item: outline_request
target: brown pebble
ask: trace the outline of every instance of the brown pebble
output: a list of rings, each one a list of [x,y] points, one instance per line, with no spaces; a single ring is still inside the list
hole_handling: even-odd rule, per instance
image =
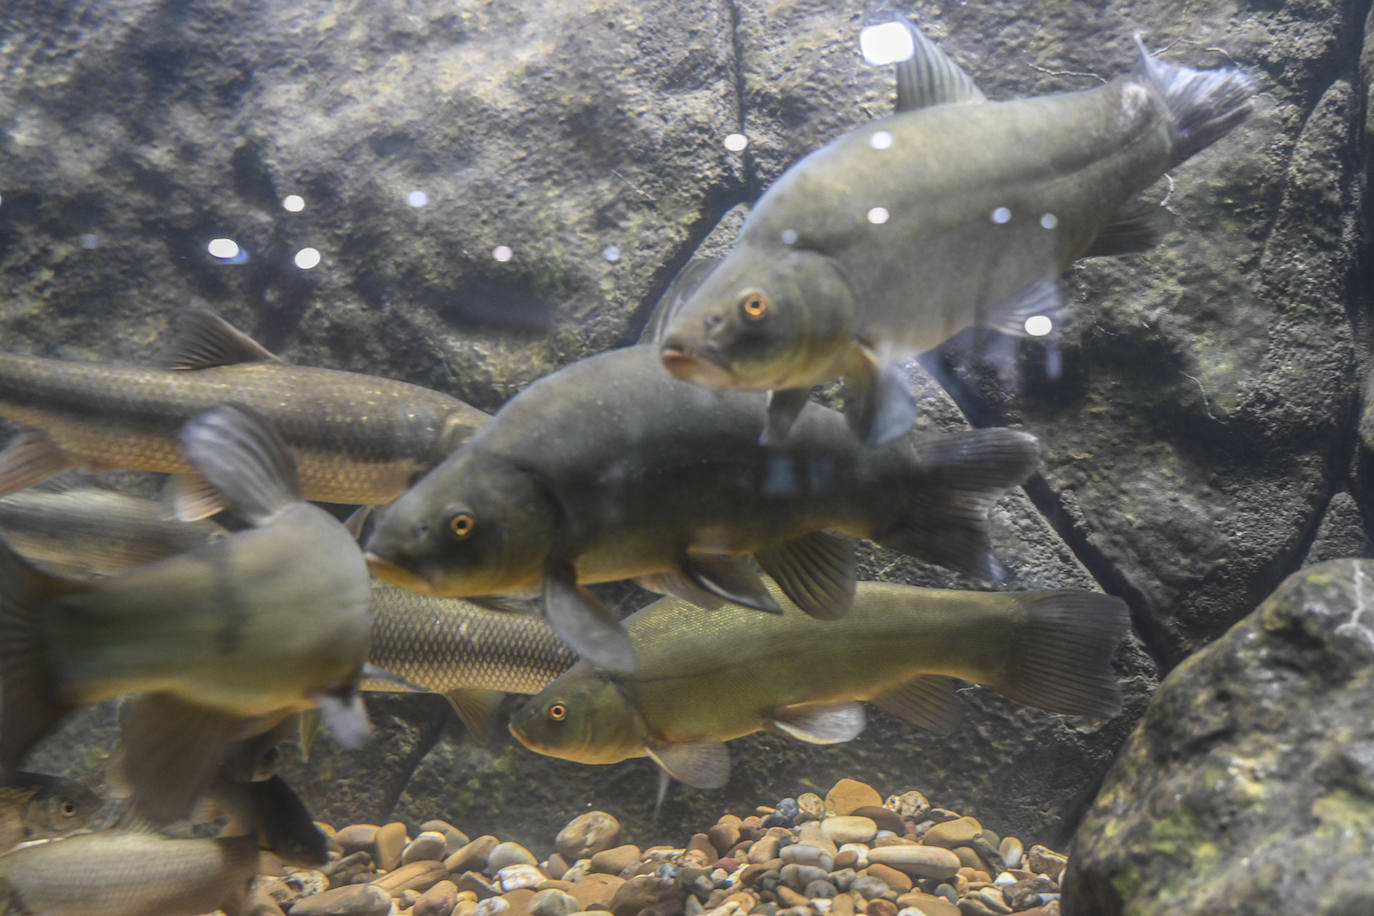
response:
[[[752,864],[760,864],[768,861],[778,856],[779,842],[777,837],[766,835],[755,840],[748,853],[748,861]]]
[[[774,891],[780,904],[787,907],[809,907],[811,901],[805,895],[785,885],[779,885]]]
[[[503,912],[502,916],[528,916],[537,892],[529,888],[518,888],[505,893],[499,896],[508,904],[508,909]]]
[[[1067,861],[1065,856],[1036,843],[1026,854],[1026,861],[1030,870],[1040,874],[1044,874],[1056,881],[1059,881]]]
[[[605,849],[590,857],[590,867],[593,872],[617,875],[638,863],[641,857],[641,851],[639,847],[633,844],[626,844],[609,849]]]
[[[829,916],[852,916],[856,911],[856,895],[851,892],[838,894],[832,901]]]
[[[458,890],[460,894],[465,891],[470,892],[480,899],[486,899],[497,896],[500,892],[480,872],[469,870],[462,873],[455,881]]]
[[[555,850],[569,862],[588,857],[614,846],[620,834],[620,824],[614,816],[602,811],[590,811],[573,818],[558,834],[555,840]]]
[[[240,898],[233,912],[237,916],[283,916],[283,910],[269,893],[255,882],[244,897]]]
[[[551,879],[559,879],[566,873],[570,866],[569,862],[564,859],[559,853],[553,853],[540,867]]]
[[[917,845],[916,841],[910,837],[904,836],[883,836],[875,839],[871,846],[873,848],[893,846],[904,846]]]
[[[900,893],[910,890],[913,886],[911,877],[899,869],[879,863],[870,863],[863,872],[882,881],[890,888]]]
[[[722,821],[712,826],[706,833],[718,856],[726,856],[740,840],[741,834],[738,823],[730,823]]]
[[[609,905],[611,912],[617,916],[636,916],[642,911],[670,898],[681,899],[681,892],[672,881],[661,879],[652,875],[641,875],[632,878],[622,884],[616,891]]]
[[[398,868],[374,880],[372,884],[385,890],[393,897],[399,896],[405,889],[414,889],[421,893],[448,876],[448,871],[442,862],[428,860],[415,862]]]
[[[446,857],[446,840],[443,834],[436,831],[422,831],[409,843],[405,847],[401,855],[401,864],[403,865],[418,861],[430,860],[442,862]]]
[[[359,851],[366,851],[371,854],[376,833],[380,827],[370,824],[355,824],[347,826],[336,833],[333,839],[337,843],[342,855],[346,856]]]
[[[891,901],[879,897],[867,901],[867,906],[866,911],[869,916],[897,916],[898,910],[896,904]]]
[[[856,867],[859,860],[859,852],[855,849],[840,849],[835,856],[833,860],[833,869],[838,870]]]
[[[611,875],[593,873],[576,882],[567,892],[586,910],[598,905],[605,907],[610,903],[619,887],[624,883],[624,879]]]
[[[444,863],[448,870],[455,873],[466,871],[482,871],[486,868],[490,854],[500,842],[497,837],[490,835],[483,835],[472,840],[447,858]]]
[[[413,908],[413,916],[450,916],[457,902],[457,888],[453,881],[447,880],[441,880],[424,892],[416,902]],[[434,822],[427,822],[426,827]]]
[[[746,866],[740,873],[737,878],[738,884],[745,887],[751,887],[757,882],[759,878],[770,870],[767,865],[759,863],[754,863]]]
[[[973,849],[968,846],[956,846],[951,849],[958,858],[962,866],[980,870],[985,870],[985,864]]]
[[[990,883],[992,879],[988,873],[978,868],[972,868],[963,866],[958,869],[958,875],[962,877],[967,881],[969,885],[980,885]]]
[[[762,822],[762,818],[755,815],[751,815],[742,819],[739,824],[741,839],[747,839],[752,840],[757,838],[763,831]]]
[[[799,811],[806,816],[804,820],[818,820],[824,817],[826,812],[825,802],[816,793],[806,792],[797,797]],[[801,819],[796,822],[800,823]]]
[[[979,820],[966,816],[935,824],[924,834],[923,843],[950,848],[969,845],[983,830]]]
[[[959,861],[951,851],[938,847],[931,847],[914,844],[896,846],[882,846],[873,848],[869,854],[870,869],[873,864],[884,864],[901,870],[914,877],[921,878],[950,878],[959,873]]]
[[[868,805],[881,805],[882,797],[870,786],[855,779],[843,778],[836,783],[825,796],[824,803],[825,810],[836,815],[850,815],[856,808]]]
[[[921,916],[961,916],[960,908],[942,897],[922,893],[914,894],[902,897],[898,901],[904,908],[908,907],[915,910]]]
[[[715,846],[707,834],[698,832],[691,837],[680,859],[682,865],[703,867],[708,866],[715,862],[720,855]]]
[[[874,821],[878,829],[887,830],[899,835],[905,831],[906,821],[897,813],[884,806],[864,805],[851,812],[852,816],[866,817]]]
[[[400,864],[400,858],[406,842],[406,825],[398,820],[379,827],[375,833],[372,848],[373,856],[378,868],[387,871],[394,869]]]
[[[420,831],[438,832],[445,837],[446,845],[445,855],[451,855],[471,840],[465,833],[443,819],[430,819],[420,825]]]

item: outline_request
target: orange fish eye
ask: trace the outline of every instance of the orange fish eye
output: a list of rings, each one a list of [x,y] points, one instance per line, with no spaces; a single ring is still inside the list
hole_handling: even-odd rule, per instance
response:
[[[471,535],[475,527],[475,520],[472,515],[465,512],[459,512],[451,516],[448,520],[448,529],[452,537],[458,540],[464,539]]]
[[[561,703],[555,703],[550,706],[548,712],[549,717],[554,721],[562,721],[567,718],[568,711],[566,706]]]
[[[747,318],[756,320],[761,318],[766,314],[768,306],[765,296],[758,292],[753,292],[746,295],[741,301],[740,307],[743,313]]]

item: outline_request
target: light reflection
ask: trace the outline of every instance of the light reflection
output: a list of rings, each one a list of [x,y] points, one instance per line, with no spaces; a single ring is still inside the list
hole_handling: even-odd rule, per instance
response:
[[[427,205],[429,201],[428,195],[423,190],[412,190],[407,197],[407,201],[410,206],[417,208],[421,208]]]
[[[505,245],[501,245],[495,247],[492,251],[492,257],[499,262],[507,262],[511,260],[513,256],[513,252],[511,248]]]
[[[869,142],[871,147],[877,150],[884,150],[890,148],[893,143],[893,137],[888,131],[876,131],[870,137]]]
[[[796,243],[799,237],[797,231],[794,229],[789,228],[784,230],[781,234],[781,239],[783,243],[790,246]]]
[[[1011,218],[1011,211],[1006,207],[998,207],[991,213],[991,218],[994,223],[1001,224],[1005,224],[1009,222]]]
[[[868,211],[867,218],[870,223],[877,224],[882,224],[888,221],[890,214],[886,208],[880,207],[874,207]]]
[[[321,256],[318,250],[312,247],[306,247],[297,252],[294,258],[294,262],[298,268],[305,270],[311,269],[317,266],[321,260]]]
[[[741,152],[748,146],[748,139],[743,133],[731,133],[725,137],[723,142],[726,149],[732,152]]]
[[[85,233],[81,238],[82,247],[88,250],[93,250],[99,247],[99,238],[97,234],[93,233]]]
[[[607,261],[612,262],[618,261],[621,255],[620,249],[616,246],[612,245],[607,247],[603,251],[603,256]]]
[[[210,240],[206,247],[211,256],[224,260],[233,260],[240,257],[241,253],[240,247],[234,240],[222,237]]]
[[[875,65],[892,64],[912,58],[915,51],[913,39],[907,28],[899,22],[889,22],[881,25],[865,27],[860,31],[859,38],[861,51],[866,61]]]
[[[1051,230],[1057,227],[1058,220],[1054,213],[1045,213],[1040,218],[1040,225],[1047,230]]]
[[[1053,322],[1049,316],[1041,315],[1035,315],[1026,319],[1024,326],[1027,334],[1031,336],[1040,337],[1048,335],[1053,329]]]
[[[299,195],[291,194],[282,199],[282,207],[289,212],[301,212],[305,206],[304,198]]]

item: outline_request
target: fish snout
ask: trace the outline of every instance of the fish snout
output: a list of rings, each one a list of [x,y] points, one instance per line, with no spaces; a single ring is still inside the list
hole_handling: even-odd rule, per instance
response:
[[[372,573],[379,579],[390,584],[423,594],[434,594],[433,585],[422,575],[368,551],[364,557]]]
[[[689,380],[698,361],[685,347],[669,342],[662,347],[660,354],[661,361],[665,367],[671,374],[680,379]]]

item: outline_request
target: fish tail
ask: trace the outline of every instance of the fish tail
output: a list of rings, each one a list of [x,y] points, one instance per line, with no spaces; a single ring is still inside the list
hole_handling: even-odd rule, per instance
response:
[[[1129,619],[1126,603],[1115,596],[1079,591],[1030,592],[1017,597],[1024,615],[1008,659],[1006,683],[989,685],[1001,693],[1019,701],[1061,714],[1110,717],[1121,710],[1121,693],[1111,665],[1112,655],[1128,629]]]
[[[1137,32],[1134,39],[1140,56],[1135,70],[1162,94],[1172,117],[1174,152],[1171,167],[1177,165],[1214,142],[1242,122],[1251,112],[1249,101],[1256,91],[1255,83],[1237,68],[1199,70],[1166,63],[1150,55]]]
[[[1010,488],[1020,485],[1039,465],[1039,442],[1033,435],[1019,430],[996,428],[969,431],[917,443],[914,494],[906,502],[903,520],[893,528],[872,538],[879,544],[985,580],[998,581],[1005,575],[990,546],[988,514],[991,506]]]
[[[12,773],[35,743],[56,725],[70,709],[56,700],[57,673],[52,666],[50,647],[41,625],[44,610],[53,593],[70,588],[73,584],[38,571],[0,538],[0,696],[0,765],[6,773]]]

